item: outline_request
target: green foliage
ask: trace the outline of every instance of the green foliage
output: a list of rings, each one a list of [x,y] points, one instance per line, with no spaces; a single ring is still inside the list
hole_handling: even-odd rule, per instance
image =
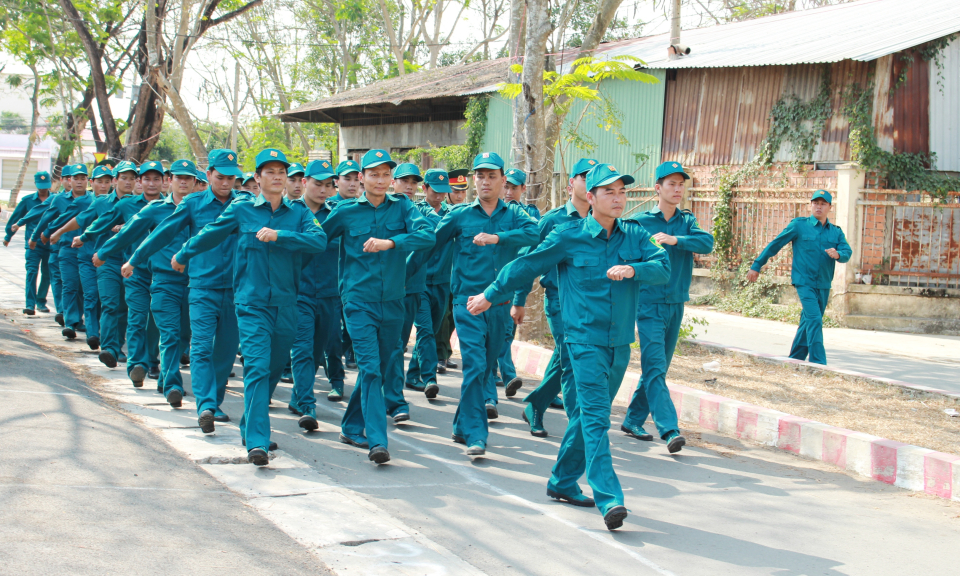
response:
[[[172,161],[183,158],[192,158],[193,154],[186,136],[182,129],[177,124],[169,123],[161,132],[156,144],[148,157],[149,160],[172,162]]]
[[[602,81],[607,80],[637,81],[650,84],[660,82],[655,76],[634,69],[634,64],[643,64],[637,57],[624,55],[605,60],[588,57],[577,59],[571,65],[571,72],[561,74],[550,71],[544,71],[544,103],[546,107],[552,108],[557,120],[562,123],[575,103],[583,103],[584,107],[577,118],[558,131],[561,139],[568,144],[588,154],[597,148],[596,141],[580,129],[582,122],[588,119],[600,129],[614,134],[618,144],[622,146],[630,146],[629,142],[622,132],[624,116],[614,100],[602,92]],[[514,99],[522,93],[522,83],[506,83],[499,86],[500,95],[508,99]],[[524,70],[521,64],[515,64],[509,68],[518,75]],[[642,152],[634,155],[645,160],[649,157]]]
[[[960,33],[954,33],[926,43],[918,50],[919,55],[922,60],[928,62],[933,61],[936,69],[938,86],[941,92],[943,92],[943,79],[942,72],[943,68],[942,57],[943,50],[955,39],[960,37]],[[906,82],[908,70],[914,61],[914,54],[907,52],[900,54],[900,60],[904,62],[905,64],[893,86],[889,89],[891,95]]]
[[[699,326],[705,328],[710,325],[707,319],[705,318],[693,316],[684,319],[680,327],[679,334],[675,349],[675,354],[680,355],[681,353],[681,343],[686,340],[691,339],[695,339],[698,335],[697,331]]]
[[[466,168],[468,169],[475,154],[472,154],[467,145],[453,145],[444,147],[415,148],[399,156],[405,162],[411,162],[421,166],[424,162],[424,155],[428,154],[436,166],[443,166],[447,171]]]
[[[790,142],[794,166],[812,161],[815,149],[826,122],[832,116],[831,91],[831,70],[829,64],[822,67],[820,86],[816,97],[809,102],[805,102],[792,93],[783,97],[772,107],[769,118],[772,125],[766,137],[766,143],[770,145],[765,149],[761,161],[766,164],[770,164],[783,143]]]
[[[942,201],[947,200],[947,192],[960,190],[960,179],[948,176],[935,171],[936,159],[934,154],[887,152],[878,145],[872,122],[873,103],[872,86],[862,87],[858,84],[852,84],[844,94],[843,114],[849,120],[850,128],[849,136],[852,160],[859,163],[864,170],[875,173],[881,178],[886,179],[888,187],[912,191],[921,190]]]
[[[747,275],[754,257],[743,258],[733,278],[729,278],[729,273],[715,269],[713,274],[714,291],[707,295],[693,299],[691,305],[710,305],[721,311],[737,313],[747,317],[760,318],[798,324],[802,309],[799,304],[780,305],[775,302],[778,295],[783,286],[777,283],[771,274],[761,274],[756,282],[747,282]],[[839,322],[829,316],[824,316],[824,327],[835,327],[840,326]],[[782,260],[786,256],[782,253],[774,260],[774,264]]]
[[[469,99],[466,107],[465,114],[466,121],[463,127],[467,132],[466,144],[467,154],[471,158],[480,152],[487,125],[487,115],[490,99],[489,95],[481,95]]]

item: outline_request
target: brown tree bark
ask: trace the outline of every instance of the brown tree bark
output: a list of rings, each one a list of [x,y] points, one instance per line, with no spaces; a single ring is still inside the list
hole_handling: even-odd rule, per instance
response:
[[[91,79],[104,132],[106,152],[111,156],[118,158],[121,154],[121,146],[119,136],[110,106],[105,76],[101,63],[101,53],[97,43],[84,23],[78,11],[71,0],[58,0],[68,18],[72,23],[83,45],[88,57],[91,74]]]

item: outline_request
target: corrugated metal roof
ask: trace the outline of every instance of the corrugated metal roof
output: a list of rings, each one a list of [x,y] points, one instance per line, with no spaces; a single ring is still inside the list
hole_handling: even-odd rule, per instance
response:
[[[602,44],[597,53],[609,55],[630,55],[642,59],[649,68],[697,68],[829,63],[845,60],[870,61],[960,31],[960,0],[860,0],[854,2],[803,11],[792,12],[741,22],[681,31],[681,43],[691,47],[691,54],[676,60],[667,60],[669,33]]]
[[[942,70],[938,73],[930,73],[929,78],[929,123],[930,129],[929,148],[937,157],[937,168],[943,170],[960,171],[960,38],[952,42],[942,54]]]
[[[509,58],[496,59],[455,66],[436,68],[385,80],[333,95],[301,106],[278,115],[283,121],[296,121],[319,122],[340,121],[340,117],[328,116],[327,112],[348,108],[353,109],[366,106],[391,106],[395,108],[405,103],[448,97],[457,97],[496,90],[496,84],[507,79]]]

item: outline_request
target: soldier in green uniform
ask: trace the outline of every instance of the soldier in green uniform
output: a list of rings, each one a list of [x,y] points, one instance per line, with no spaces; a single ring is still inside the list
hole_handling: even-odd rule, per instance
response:
[[[655,188],[658,198],[658,206],[633,217],[665,248],[670,260],[671,274],[669,282],[662,285],[641,286],[637,314],[637,326],[641,356],[642,379],[634,394],[621,428],[628,435],[647,441],[653,438],[642,426],[651,412],[660,438],[666,441],[669,453],[677,453],[687,441],[679,432],[677,413],[665,381],[676,346],[684,314],[684,304],[689,298],[689,288],[692,278],[694,254],[707,254],[713,251],[714,236],[700,228],[695,217],[689,210],[679,210],[683,197],[685,181],[690,179],[678,162],[666,162],[657,167]]]
[[[548,496],[577,506],[598,507],[609,530],[621,527],[628,513],[624,505],[624,495],[613,466],[608,436],[612,400],[616,395],[630,360],[630,345],[634,340],[633,321],[622,321],[635,315],[640,284],[662,284],[669,278],[670,268],[667,254],[643,227],[634,221],[619,219],[626,204],[626,186],[634,181],[630,175],[620,175],[612,165],[600,164],[588,173],[586,181],[592,212],[584,218],[556,227],[536,249],[508,264],[485,290],[469,299],[468,309],[471,314],[479,314],[531,283],[536,277],[554,269],[558,269],[564,326],[564,344],[570,355],[575,385],[562,392],[570,420],[547,489]],[[576,480],[585,472],[593,493],[594,499],[584,496]]]
[[[467,313],[467,299],[494,280],[498,272],[518,255],[520,250],[537,242],[537,224],[518,204],[507,204],[500,198],[506,180],[503,161],[496,152],[482,152],[475,157],[473,164],[477,200],[450,212],[444,217],[436,231],[437,242],[432,252],[438,252],[449,242],[454,242],[451,284],[458,335],[464,364],[464,374],[459,405],[453,421],[453,440],[467,445],[467,455],[483,455],[487,446],[488,432],[487,420],[498,417],[496,388],[493,381],[493,371],[504,342],[507,324],[510,320],[510,299],[496,300],[492,308],[481,315]]]
[[[797,292],[802,308],[801,320],[789,354],[791,358],[826,365],[827,361],[823,342],[822,319],[827,305],[836,262],[845,263],[849,261],[852,251],[841,228],[829,222],[828,216],[832,206],[832,195],[824,190],[816,190],[810,201],[811,216],[796,218],[767,246],[754,262],[747,278],[749,282],[756,282],[763,266],[788,243],[792,244],[793,252],[791,280]]]
[[[262,191],[255,201],[233,201],[215,221],[207,225],[172,257],[170,265],[181,272],[192,258],[219,246],[232,236],[236,236],[237,246],[233,282],[238,325],[244,359],[244,414],[240,422],[241,440],[248,450],[248,461],[258,466],[269,464],[268,451],[276,449],[276,443],[271,441],[269,402],[284,366],[289,359],[297,324],[297,307],[290,304],[296,301],[304,255],[324,252],[327,240],[319,223],[306,205],[283,197],[289,163],[281,150],[264,148],[256,156],[257,178]]]
[[[25,241],[25,262],[26,274],[24,314],[33,316],[37,310],[44,312],[50,312],[46,305],[46,297],[49,287],[49,270],[48,266],[49,252],[46,246],[39,245],[33,250]],[[16,223],[26,215],[29,211],[47,201],[50,196],[53,179],[49,172],[41,171],[34,174],[34,182],[37,192],[20,198],[12,213],[8,216],[3,243],[4,247],[8,246],[17,229]],[[25,236],[29,238],[33,231],[34,226],[30,225],[25,232]]]
[[[533,436],[544,437],[548,435],[543,423],[544,411],[556,401],[562,388],[571,388],[573,375],[569,360],[569,355],[564,348],[564,325],[560,303],[558,278],[556,270],[550,270],[538,280],[544,289],[544,304],[548,325],[554,340],[555,346],[543,379],[537,388],[524,398],[524,402],[528,403],[524,410],[524,421],[530,425],[530,431]],[[599,163],[596,159],[581,158],[574,164],[569,175],[568,186],[570,197],[566,204],[548,212],[539,222],[539,242],[543,242],[554,228],[563,224],[586,217],[590,210],[586,184],[586,174]],[[564,379],[569,379],[571,383],[563,384]]]
[[[384,391],[402,385],[403,371],[397,352],[402,349],[400,334],[404,317],[406,262],[408,253],[432,246],[435,238],[432,227],[407,197],[387,193],[392,179],[392,170],[396,165],[385,150],[374,149],[364,155],[361,164],[364,194],[357,199],[340,201],[326,219],[324,227],[329,239],[342,238],[340,265],[344,315],[358,361],[359,375],[341,424],[341,442],[369,449],[368,459],[378,465],[390,460],[387,442]],[[397,407],[391,415],[396,423],[408,419],[409,412]]]
[[[435,334],[450,300],[450,280],[452,261],[452,243],[448,243],[432,256],[425,264],[422,272],[425,276],[425,286],[421,296],[414,324],[416,328],[416,341],[406,376],[406,387],[418,391],[423,391],[428,399],[434,399],[439,392],[436,375],[441,364],[437,358]],[[417,203],[417,207],[429,218],[434,215],[438,217],[437,223],[453,208],[444,201],[451,191],[448,172],[440,169],[432,169],[425,172],[423,181],[424,200]]]

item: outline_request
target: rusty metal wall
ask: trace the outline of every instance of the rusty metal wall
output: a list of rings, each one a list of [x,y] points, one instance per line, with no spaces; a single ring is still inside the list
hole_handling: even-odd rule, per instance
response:
[[[921,58],[917,50],[910,50],[900,54],[894,55],[892,77],[893,86],[905,67],[906,69],[906,81],[895,89],[892,95],[894,151],[909,153],[929,153],[929,63]]]
[[[847,60],[833,64],[695,69],[682,69],[671,71],[667,78],[662,155],[661,161],[676,161],[692,165],[743,164],[752,159],[769,129],[769,116],[773,107],[784,95],[795,94],[806,102],[816,97],[823,77],[823,67],[828,65],[831,79],[831,98],[833,114],[826,125],[812,160],[820,162],[836,162],[850,160],[849,123],[841,114],[845,94],[853,83],[866,87],[876,66],[875,62],[860,62]],[[793,160],[788,143],[775,156],[775,161],[786,162]],[[905,125],[914,126],[918,111],[903,111]],[[912,93],[903,96],[903,106],[916,108],[916,95]],[[927,138],[925,130],[918,138]],[[898,101],[890,105],[900,107]]]
[[[909,194],[901,190],[862,190],[858,202],[860,217],[861,267],[863,272],[872,271],[874,276],[873,284],[934,288],[960,288],[960,196],[952,193],[945,203],[937,203],[927,195]]]

